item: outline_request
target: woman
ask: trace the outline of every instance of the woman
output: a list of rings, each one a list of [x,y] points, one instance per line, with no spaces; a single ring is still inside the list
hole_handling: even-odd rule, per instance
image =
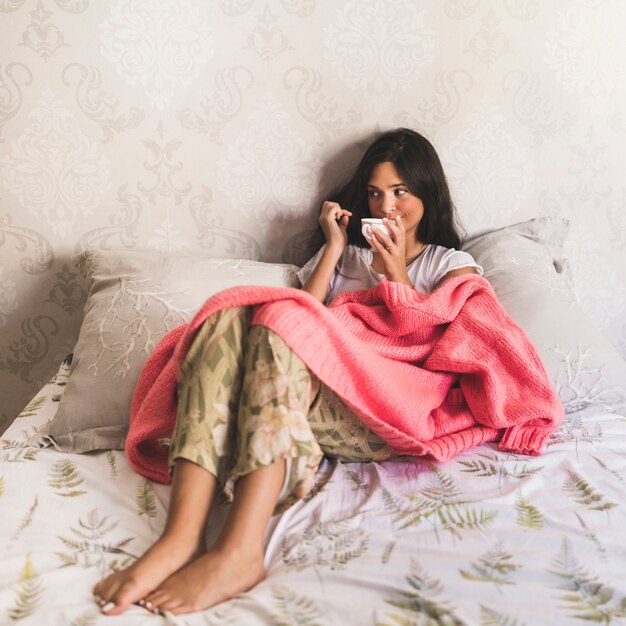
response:
[[[313,486],[317,468],[324,454],[347,461],[384,461],[396,456],[383,440],[363,425],[336,395],[323,385],[277,335],[263,326],[250,326],[250,307],[225,309],[205,322],[187,354],[180,374],[177,418],[169,454],[170,472],[173,478],[167,522],[161,537],[135,564],[100,581],[92,591],[104,614],[120,614],[132,603],[177,614],[205,609],[251,588],[264,579],[264,534],[270,517],[306,495]],[[327,305],[342,292],[371,288],[385,278],[428,293],[451,276],[482,271],[468,254],[459,251],[461,240],[455,225],[454,209],[441,163],[432,145],[415,131],[400,129],[383,134],[368,148],[355,173],[334,202],[324,202],[319,220],[327,242],[299,273],[304,290]],[[204,532],[211,504],[222,493],[232,501],[227,522],[216,543],[207,551],[204,545]],[[360,232],[360,217],[383,217],[390,234],[375,230],[369,245]]]
[[[455,213],[445,175],[436,151],[426,139],[412,130],[400,129],[383,134],[368,148],[352,178],[338,195],[337,202],[324,202],[320,217],[320,221],[327,243],[305,266],[299,275],[305,289],[328,304],[343,292],[374,287],[385,275],[388,280],[413,286],[420,291],[429,293],[447,277],[482,271],[469,254],[460,251],[461,237],[455,222]],[[377,230],[370,241],[373,252],[361,233],[361,219],[369,217],[382,218],[391,232],[390,237]]]

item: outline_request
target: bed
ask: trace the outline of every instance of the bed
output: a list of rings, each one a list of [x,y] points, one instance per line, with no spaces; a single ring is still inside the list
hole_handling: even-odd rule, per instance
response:
[[[170,487],[148,481],[131,470],[122,450],[125,394],[132,393],[132,380],[158,336],[194,311],[194,280],[211,275],[213,292],[237,282],[290,284],[295,268],[210,259],[195,270],[160,260],[152,267],[147,256],[127,258],[126,251],[83,255],[77,262],[92,282],[85,317],[72,361],[69,357],[2,436],[0,443],[0,495],[2,555],[0,565],[0,622],[41,625],[146,624],[223,625],[230,624],[343,624],[393,626],[416,624],[520,625],[597,623],[617,624],[626,622],[626,374],[626,363],[583,315],[572,290],[561,248],[568,225],[559,219],[542,218],[476,237],[465,246],[482,265],[504,306],[534,342],[566,408],[566,419],[550,438],[542,456],[529,457],[500,452],[495,444],[485,444],[440,464],[427,459],[349,465],[325,459],[320,470],[319,489],[270,523],[267,533],[266,580],[252,590],[207,611],[189,615],[153,614],[135,605],[119,618],[101,615],[91,596],[91,586],[107,573],[125,567],[157,538],[165,520]],[[185,276],[188,286],[177,284],[179,301],[163,276]],[[208,525],[209,541],[223,519],[224,510],[217,510]],[[169,297],[148,301],[156,283]],[[136,325],[147,314],[154,327]],[[135,293],[123,306],[121,293]]]

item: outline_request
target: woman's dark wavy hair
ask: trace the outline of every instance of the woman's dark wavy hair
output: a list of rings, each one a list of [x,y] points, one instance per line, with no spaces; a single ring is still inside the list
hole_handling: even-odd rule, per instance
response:
[[[455,209],[441,162],[433,146],[425,137],[410,129],[400,128],[383,133],[366,150],[352,178],[331,198],[352,213],[347,230],[349,243],[362,247],[370,247],[361,233],[361,218],[370,217],[367,189],[374,167],[382,162],[391,162],[395,167],[400,177],[411,193],[422,200],[424,207],[424,215],[417,229],[416,237],[421,243],[441,245],[450,248],[460,249],[463,235],[462,229],[457,220]]]

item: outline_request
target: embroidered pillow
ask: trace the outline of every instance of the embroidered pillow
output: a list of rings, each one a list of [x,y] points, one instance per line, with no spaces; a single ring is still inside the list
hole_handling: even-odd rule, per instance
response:
[[[223,289],[237,285],[297,286],[296,266],[244,260],[209,258],[198,255],[168,255],[151,251],[88,251],[76,260],[89,281],[89,291],[79,336],[74,352],[69,379],[55,416],[47,430],[39,434],[37,443],[50,442],[63,451],[84,452],[102,449],[122,449],[128,424],[130,406],[134,388],[142,367],[159,340],[171,329],[190,319],[207,297]]]
[[[569,225],[567,220],[545,217],[518,224],[482,235],[465,242],[464,247],[484,269],[484,275],[491,283],[500,301],[510,316],[523,328],[537,349],[558,392],[567,414],[581,416],[594,412],[626,412],[626,363],[613,345],[591,322],[584,313],[573,290],[563,249]]]

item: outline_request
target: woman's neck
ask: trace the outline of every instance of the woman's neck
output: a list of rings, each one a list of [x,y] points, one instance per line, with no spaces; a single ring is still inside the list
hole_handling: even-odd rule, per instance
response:
[[[405,248],[405,262],[406,266],[410,265],[414,261],[425,251],[428,246],[427,244],[424,244],[418,241],[417,240],[413,246]]]

